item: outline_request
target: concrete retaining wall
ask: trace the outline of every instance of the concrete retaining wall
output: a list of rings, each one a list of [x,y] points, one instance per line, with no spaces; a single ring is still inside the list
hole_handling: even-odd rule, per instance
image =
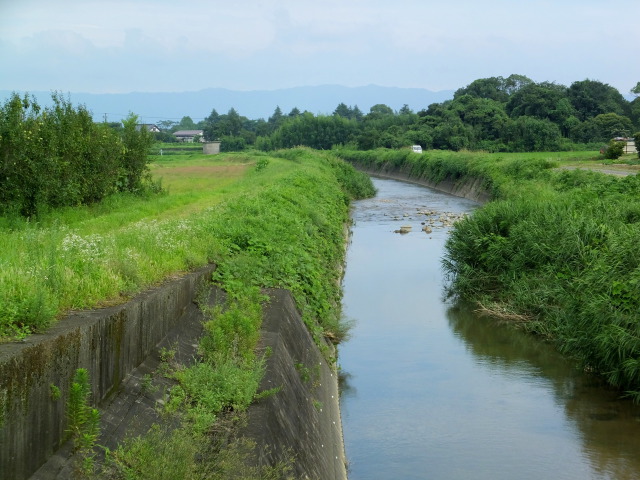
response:
[[[34,335],[25,342],[0,345],[0,404],[2,415],[0,430],[0,479],[67,479],[73,476],[73,458],[70,445],[65,443],[66,413],[69,386],[77,368],[87,368],[91,380],[93,404],[100,407],[102,430],[101,443],[113,449],[133,425],[139,430],[159,420],[154,406],[157,395],[142,392],[142,377],[160,363],[156,352],[160,345],[176,342],[182,355],[193,358],[202,316],[194,302],[197,295],[207,293],[201,287],[214,270],[211,266],[143,293],[124,305],[69,315],[44,335]],[[260,400],[250,407],[248,427],[241,433],[256,440],[255,462],[259,464],[271,465],[294,458],[295,479],[347,479],[340,417],[337,374],[314,342],[302,320],[290,293],[284,290],[269,291],[271,300],[265,310],[260,349],[272,349],[260,390],[281,387],[277,393]],[[216,289],[208,289],[209,302],[220,302],[225,295]],[[52,396],[52,385],[60,389],[60,398]]]
[[[436,190],[476,201],[480,203],[485,203],[491,200],[491,194],[487,190],[483,180],[475,177],[466,177],[456,181],[446,179],[440,182],[434,182],[430,180],[419,177],[412,176],[401,170],[395,170],[387,168],[374,169],[355,163],[351,163],[355,168],[370,175],[385,178],[407,181],[432,188]]]
[[[270,291],[270,303],[266,309],[262,327],[261,349],[271,349],[272,354],[268,361],[265,375],[260,386],[261,390],[281,388],[276,394],[257,401],[250,407],[248,426],[243,433],[255,440],[257,445],[256,462],[261,465],[274,465],[294,457],[294,478],[318,480],[346,480],[347,476],[339,403],[338,380],[334,365],[329,365],[304,324],[290,293],[284,290]],[[326,344],[326,348],[332,350],[333,346]]]
[[[175,327],[182,314],[195,298],[199,284],[210,276],[214,268],[210,266],[139,295],[125,305],[71,314],[60,321],[44,335],[32,335],[25,342],[0,345],[0,470],[2,478],[17,480],[27,479],[63,444],[67,425],[66,412],[69,386],[78,367],[87,369],[91,380],[93,404],[99,404],[118,388],[125,376],[142,362],[170,330]],[[56,399],[55,389],[59,389],[61,395]]]

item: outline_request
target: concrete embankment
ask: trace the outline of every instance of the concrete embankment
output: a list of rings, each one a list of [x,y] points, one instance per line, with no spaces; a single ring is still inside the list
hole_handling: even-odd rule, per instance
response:
[[[31,336],[23,342],[0,344],[0,470],[3,478],[20,480],[28,478],[63,445],[67,426],[66,409],[71,381],[77,369],[86,368],[91,382],[91,397],[95,405],[100,405],[116,392],[128,374],[145,360],[168,333],[178,326],[193,303],[199,285],[210,276],[214,268],[210,266],[141,294],[123,305],[90,311],[73,313],[62,319],[45,334]]]
[[[384,166],[378,169],[374,169],[354,162],[350,162],[355,168],[368,174],[374,176],[405,181],[425,186],[460,197],[467,198],[481,203],[485,203],[491,200],[491,194],[487,190],[483,180],[475,177],[465,177],[455,180],[447,179],[437,182],[425,178],[413,176],[405,171],[396,169],[389,168]]]
[[[334,365],[328,363],[303,322],[290,293],[284,290],[274,290],[269,292],[271,299],[266,309],[262,327],[261,349],[270,349],[271,353],[260,390],[280,389],[276,394],[257,401],[250,407],[248,427],[244,433],[257,442],[257,459],[258,464],[273,465],[292,456],[294,460],[293,470],[294,478],[301,479],[327,480],[347,478],[340,412],[337,372]],[[326,349],[333,349],[332,345],[326,344]]]
[[[171,344],[178,352],[180,362],[187,363],[197,355],[197,340],[201,334],[202,314],[194,302],[197,296],[207,295],[214,303],[224,296],[223,292],[205,285],[215,267],[211,266],[172,281],[139,295],[125,305],[72,314],[62,320],[45,335],[35,335],[20,343],[0,345],[0,471],[6,479],[62,479],[72,477],[71,445],[64,442],[67,425],[66,410],[69,386],[77,368],[87,368],[91,380],[92,401],[101,411],[102,434],[100,444],[111,447],[128,432],[142,432],[158,419],[155,407],[163,392],[145,390],[144,379],[159,366],[159,348]],[[337,377],[333,367],[327,363],[305,327],[289,293],[274,289],[265,314],[261,346],[272,350],[262,388],[281,387],[278,392],[256,402],[249,410],[249,423],[245,433],[257,441],[256,462],[271,464],[294,457],[296,478],[338,479],[347,478],[339,410]]]

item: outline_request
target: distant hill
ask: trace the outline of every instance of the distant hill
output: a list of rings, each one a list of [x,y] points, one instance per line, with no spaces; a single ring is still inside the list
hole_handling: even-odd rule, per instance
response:
[[[266,118],[270,117],[278,105],[285,115],[295,107],[302,111],[306,110],[316,114],[331,114],[340,102],[352,107],[357,105],[364,114],[368,113],[371,106],[378,104],[384,104],[397,111],[406,103],[414,111],[425,109],[432,103],[438,103],[453,98],[454,91],[433,91],[417,88],[382,87],[373,85],[358,87],[348,87],[331,85],[309,87],[299,87],[274,90],[237,91],[220,88],[214,88],[193,92],[159,93],[96,94],[63,92],[74,105],[84,104],[92,113],[97,121],[106,118],[108,122],[119,121],[130,112],[138,114],[141,123],[154,123],[164,119],[179,120],[184,116],[189,116],[196,122],[206,117],[214,109],[220,114],[226,113],[233,107],[241,115],[251,119]],[[46,106],[51,103],[51,92],[28,92],[37,97],[39,105]],[[3,102],[12,92],[0,90],[0,98]]]

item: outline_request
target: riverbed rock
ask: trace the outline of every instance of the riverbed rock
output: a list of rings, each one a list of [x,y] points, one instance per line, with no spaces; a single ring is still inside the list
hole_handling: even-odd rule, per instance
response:
[[[404,225],[399,228],[400,229],[394,230],[394,233],[406,234],[408,233],[412,230],[412,226],[408,225]]]

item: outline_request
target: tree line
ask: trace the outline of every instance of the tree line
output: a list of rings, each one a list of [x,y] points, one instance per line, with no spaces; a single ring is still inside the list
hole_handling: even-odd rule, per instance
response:
[[[506,78],[494,77],[479,79],[456,91],[452,99],[415,112],[406,105],[397,111],[384,104],[374,105],[366,114],[357,107],[340,103],[331,115],[317,115],[294,108],[286,115],[278,106],[268,119],[250,120],[231,108],[227,114],[220,114],[214,109],[208,117],[197,124],[187,116],[178,124],[166,122],[174,128],[198,128],[203,130],[205,140],[222,140],[222,150],[231,151],[252,147],[266,151],[303,145],[324,150],[338,144],[348,144],[358,149],[395,148],[418,144],[427,149],[506,151],[540,151],[597,148],[615,137],[629,137],[640,130],[640,81],[632,91],[637,97],[630,102],[617,89],[599,81],[586,79],[566,86],[552,82],[536,82],[523,75],[512,75]]]

